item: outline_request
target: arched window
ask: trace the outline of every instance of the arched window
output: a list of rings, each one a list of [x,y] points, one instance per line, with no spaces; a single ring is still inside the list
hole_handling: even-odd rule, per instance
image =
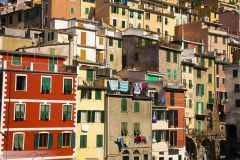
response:
[[[129,160],[129,151],[127,150],[125,150],[121,153],[123,154],[122,159],[123,160]]]
[[[134,157],[134,160],[140,160],[140,152],[137,150],[136,149],[133,153]]]

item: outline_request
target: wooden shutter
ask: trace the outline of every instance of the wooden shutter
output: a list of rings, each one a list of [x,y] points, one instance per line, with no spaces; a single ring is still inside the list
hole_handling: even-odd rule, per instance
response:
[[[99,45],[103,45],[103,37],[99,37]]]
[[[91,122],[91,111],[88,111],[87,114],[87,122]]]
[[[168,141],[169,139],[169,131],[165,131],[165,141]]]
[[[38,149],[39,143],[39,134],[34,134],[34,149]]]
[[[105,112],[103,111],[101,111],[101,123],[104,123],[105,117]]]
[[[87,79],[89,80],[93,80],[93,70],[87,70]]]
[[[204,84],[202,84],[201,91],[201,96],[204,96],[205,89],[204,88]]]
[[[63,138],[63,137],[62,133],[59,133],[58,136],[58,148],[62,148]]]
[[[79,109],[77,112],[77,123],[80,123],[81,121],[81,111]]]
[[[75,148],[75,133],[72,133],[71,136],[71,148]]]
[[[156,116],[157,120],[161,120],[161,115],[160,110],[156,110]]]
[[[95,122],[95,111],[92,111],[91,114],[91,122]]]
[[[205,103],[201,102],[201,114],[204,114],[204,104]]]
[[[96,138],[96,146],[99,147],[103,147],[103,135],[97,135]]]
[[[121,102],[121,111],[123,112],[127,112],[127,99],[123,98]]]
[[[81,45],[86,46],[86,32],[81,32]]]
[[[86,50],[81,49],[80,54],[80,58],[82,59],[86,59]]]
[[[53,148],[53,134],[51,133],[49,133],[48,144],[48,148],[51,149]]]
[[[95,99],[97,100],[101,100],[101,90],[96,90],[95,93]]]
[[[18,140],[19,144],[18,148],[24,149],[23,148],[23,134],[18,134]]]
[[[139,112],[140,111],[139,106],[139,102],[134,102],[134,112]]]
[[[87,135],[81,135],[80,138],[80,148],[86,148],[87,146]]]

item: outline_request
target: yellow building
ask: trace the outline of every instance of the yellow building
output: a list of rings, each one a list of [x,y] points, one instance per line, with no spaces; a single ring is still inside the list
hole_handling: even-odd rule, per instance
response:
[[[104,82],[103,80],[96,80],[96,69],[99,67],[96,65],[91,65],[81,65],[78,71],[78,81],[77,104],[77,115],[76,148],[76,160],[83,160],[90,159],[103,160],[104,158],[104,123],[105,119],[104,106],[105,93]]]
[[[80,3],[80,12],[81,16],[79,17],[87,19],[92,19],[94,17],[95,11],[95,0],[81,0]]]

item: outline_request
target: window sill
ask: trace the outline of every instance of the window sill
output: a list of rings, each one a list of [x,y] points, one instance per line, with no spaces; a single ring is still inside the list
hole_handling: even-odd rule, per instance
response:
[[[27,92],[27,90],[15,90],[15,92]]]
[[[62,146],[62,148],[72,148],[69,146]]]

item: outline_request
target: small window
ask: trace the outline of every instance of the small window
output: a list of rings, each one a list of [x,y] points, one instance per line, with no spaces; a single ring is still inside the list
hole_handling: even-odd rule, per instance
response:
[[[25,75],[16,75],[16,91],[26,91],[26,83],[27,79]]]
[[[197,70],[197,78],[201,78],[201,70]]]
[[[134,11],[130,11],[130,18],[134,18]]]
[[[64,133],[59,133],[58,136],[58,148],[71,148],[69,147],[74,148],[75,146],[75,133],[68,133],[62,132]]]
[[[82,89],[81,92],[81,99],[92,99],[92,90],[88,89]]]
[[[240,99],[236,99],[235,104],[236,102],[236,107],[240,107]]]
[[[103,147],[103,135],[97,135],[96,138],[96,147],[99,147],[97,148],[102,147]]]
[[[122,8],[122,15],[125,15],[126,13],[126,12],[125,8]]]
[[[125,28],[126,24],[125,26],[126,22],[124,21],[122,21],[122,28]]]
[[[49,70],[50,72],[54,72],[55,70],[55,66],[57,63],[57,59],[55,58],[49,58],[49,62],[48,60],[49,64]]]
[[[95,93],[95,99],[97,100],[101,100],[101,90],[96,90]]]
[[[89,8],[85,8],[85,14],[89,14]]]
[[[48,4],[46,2],[44,9],[45,14],[48,13]]]
[[[14,137],[13,150],[23,150],[24,139],[24,135],[21,133],[17,133],[19,134],[14,134]]]
[[[123,136],[126,135],[124,136],[128,135],[127,122],[121,122],[121,135]]]
[[[79,116],[80,122],[86,123],[87,121],[87,111],[80,111],[80,118]]]
[[[212,74],[208,74],[208,83],[212,83]]]
[[[12,65],[22,65],[22,59],[21,55],[13,54],[12,57]]]
[[[240,84],[235,84],[235,90],[233,91],[237,92],[240,92]]]
[[[208,59],[208,66],[211,67],[212,65],[212,59]]]
[[[25,104],[15,104],[15,119],[16,121],[20,120],[24,120],[25,118],[25,112],[26,108]]]
[[[49,120],[50,112],[50,105],[44,104],[43,103],[40,107],[40,119],[43,120]]]
[[[184,72],[186,72],[186,65],[182,65],[183,71]]]
[[[169,78],[170,80],[171,76],[171,69],[167,69],[167,78]]]
[[[140,123],[134,123],[134,127],[133,125],[134,131],[134,136],[139,135],[141,134],[140,127]]]
[[[140,112],[140,102],[135,101],[134,104],[134,112]]]
[[[122,48],[122,40],[118,40],[118,48]]]
[[[238,77],[238,70],[236,69],[234,70],[233,71],[233,77]]]
[[[64,78],[64,94],[71,94],[72,92],[72,79],[66,78]]]
[[[70,147],[71,133],[64,133],[62,134],[63,136],[63,142],[62,146],[65,147]]]
[[[138,19],[141,19],[142,17],[142,13],[140,12],[138,12]]]
[[[93,80],[94,78],[94,74],[93,70],[87,70],[87,74],[86,77],[87,75],[87,80]]]
[[[63,120],[71,120],[72,116],[72,105],[63,105]]]
[[[42,77],[41,91],[42,93],[46,93],[46,94],[50,93],[51,89],[51,77]]]
[[[74,7],[71,7],[70,10],[71,14],[73,14],[75,12]]]
[[[80,148],[87,148],[87,135],[80,135]]]
[[[174,52],[173,57],[173,61],[174,63],[178,63],[178,58],[177,60],[178,56],[176,52]]]
[[[214,36],[214,43],[218,43],[218,37],[216,36]]]
[[[177,70],[174,70],[174,80],[177,80]]]
[[[166,57],[167,62],[171,62],[171,56],[170,51],[168,51],[166,52],[166,56],[167,58]]]
[[[110,54],[110,61],[113,62],[114,60],[114,55],[112,54]]]
[[[117,20],[115,19],[113,19],[113,26],[116,27],[117,25]]]
[[[121,112],[127,112],[127,99],[123,98],[121,101]]]
[[[48,133],[40,133],[39,136],[39,148],[47,148],[48,146],[48,140],[49,136],[48,138]]]
[[[113,46],[113,39],[111,38],[109,38],[109,46]]]

